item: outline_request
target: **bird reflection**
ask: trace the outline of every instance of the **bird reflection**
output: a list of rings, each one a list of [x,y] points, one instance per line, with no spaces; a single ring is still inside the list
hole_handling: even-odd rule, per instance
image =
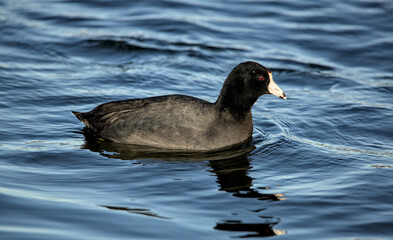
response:
[[[217,161],[210,161],[209,164],[212,169],[211,171],[217,176],[217,182],[219,185],[219,190],[231,193],[233,196],[241,198],[251,198],[260,200],[277,201],[283,200],[283,194],[272,194],[260,193],[257,189],[253,189],[252,179],[248,174],[248,172],[251,168],[249,160],[246,155],[229,159]],[[261,237],[286,234],[286,230],[278,230],[273,228],[274,225],[278,224],[281,220],[270,217],[259,217],[265,219],[265,221],[260,223],[249,223],[238,220],[227,220],[217,223],[213,229],[237,232],[245,232],[248,234],[239,237],[245,238],[246,237]],[[253,212],[257,213],[265,209],[260,209]]]
[[[227,192],[238,198],[248,198],[266,201],[279,201],[285,199],[282,194],[275,194],[261,193],[259,189],[253,188],[253,179],[247,174],[251,168],[247,154],[254,150],[256,146],[246,145],[236,149],[215,152],[203,153],[178,152],[169,150],[140,146],[117,144],[98,139],[86,131],[84,131],[85,139],[85,144],[81,147],[96,152],[105,157],[125,160],[146,159],[159,159],[169,161],[177,161],[181,160],[194,161],[208,161],[211,168],[210,172],[216,175],[219,190]],[[260,237],[287,234],[285,230],[277,230],[272,228],[281,221],[276,218],[257,215],[263,222],[246,222],[236,219],[229,219],[218,222],[214,227],[215,230],[219,230],[235,232],[240,232],[244,235],[238,237]],[[257,214],[264,209],[251,211]],[[106,206],[106,208],[113,210],[115,208]],[[138,214],[146,214],[144,210]]]
[[[233,194],[233,196],[243,198],[253,198],[261,200],[271,200],[273,201],[282,200],[283,194],[264,194],[252,188],[252,178],[248,176],[248,170],[251,169],[249,161],[246,156],[241,156],[243,157],[238,157],[220,161],[210,161],[209,165],[212,169],[211,172],[215,173],[217,177],[217,181],[220,186],[220,190],[222,190]]]
[[[227,221],[223,223],[217,223],[215,227],[216,230],[221,230],[237,232],[251,232],[247,234],[242,236],[238,236],[241,238],[254,237],[265,237],[278,235],[282,235],[286,234],[286,230],[277,230],[273,228],[274,225],[278,223],[279,222],[265,223],[244,223],[240,221]]]

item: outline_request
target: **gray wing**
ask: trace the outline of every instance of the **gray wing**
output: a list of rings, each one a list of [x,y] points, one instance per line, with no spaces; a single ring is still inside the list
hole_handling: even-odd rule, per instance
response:
[[[156,142],[161,141],[160,138],[164,138],[172,142],[177,142],[179,137],[189,134],[194,135],[200,130],[202,131],[206,129],[206,120],[202,121],[199,119],[207,119],[211,105],[212,104],[201,99],[180,95],[172,95],[158,97],[111,102],[100,105],[91,111],[84,113],[74,112],[72,113],[90,129],[100,136],[118,142],[138,144],[138,142],[143,141],[141,144],[150,144],[146,141]]]
[[[116,101],[102,104],[98,106],[92,110],[88,112],[81,112],[71,111],[74,116],[75,116],[82,122],[90,129],[99,134],[106,125],[111,122],[111,119],[115,118],[119,114],[126,111],[131,111],[134,109],[139,109],[148,104],[149,103],[141,99],[129,99],[131,100],[120,101]]]

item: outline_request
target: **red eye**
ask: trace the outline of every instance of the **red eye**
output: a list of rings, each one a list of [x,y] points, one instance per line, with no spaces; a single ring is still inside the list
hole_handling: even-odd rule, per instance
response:
[[[259,79],[260,81],[264,81],[266,79],[262,76],[260,76]]]

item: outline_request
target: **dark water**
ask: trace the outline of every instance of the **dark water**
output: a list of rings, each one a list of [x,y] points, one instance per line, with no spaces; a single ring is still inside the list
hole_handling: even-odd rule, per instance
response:
[[[280,235],[280,239],[393,239],[393,2],[388,0],[254,1],[201,0],[197,1],[168,0],[162,1],[77,1],[1,0],[0,8],[0,239],[223,239]],[[193,154],[153,153],[143,148],[126,148],[88,139],[82,133],[83,126],[68,110],[86,111],[106,101],[178,93],[182,93],[214,101],[228,72],[237,64],[247,60],[257,61],[272,69],[276,81],[288,96],[287,102],[271,95],[263,96],[253,108],[255,129],[252,143],[247,148],[212,154]]]

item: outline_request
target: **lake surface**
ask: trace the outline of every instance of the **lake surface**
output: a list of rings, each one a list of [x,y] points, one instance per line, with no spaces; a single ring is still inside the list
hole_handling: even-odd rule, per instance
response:
[[[114,1],[94,0],[87,1],[1,0],[0,9],[0,239],[226,239],[270,236],[275,239],[393,239],[393,2],[386,0],[255,1],[213,0]],[[190,154],[154,153],[145,148],[125,147],[91,139],[83,134],[83,124],[70,114],[70,110],[87,111],[104,102],[169,94],[187,94],[211,101],[215,100],[228,73],[236,64],[248,60],[256,61],[271,69],[275,80],[288,96],[287,102],[272,95],[263,95],[253,107],[254,130],[252,143],[242,148],[211,154]]]

